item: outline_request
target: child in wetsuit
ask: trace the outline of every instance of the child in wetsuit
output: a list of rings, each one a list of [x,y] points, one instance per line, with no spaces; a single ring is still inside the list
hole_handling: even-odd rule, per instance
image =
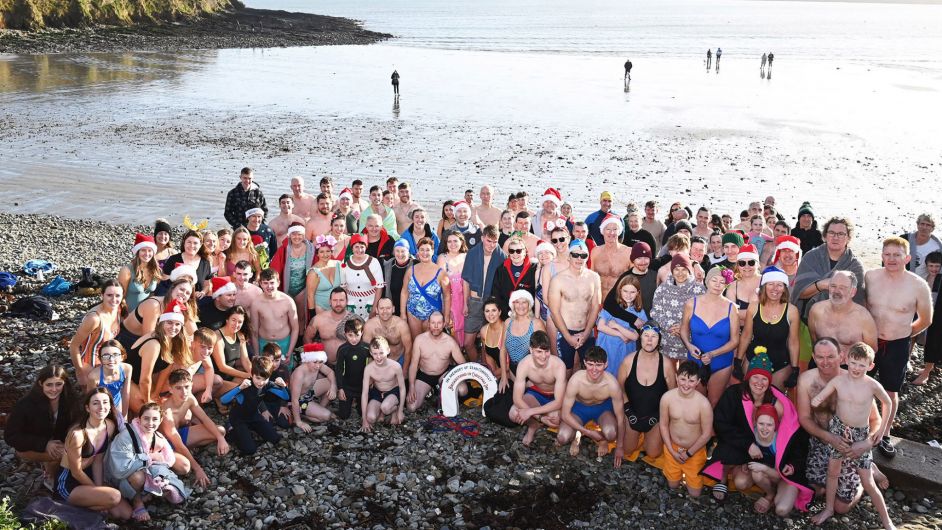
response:
[[[362,337],[364,324],[359,318],[351,318],[344,323],[344,334],[347,341],[338,348],[336,370],[339,406],[338,417],[345,420],[350,417],[354,404],[360,409],[360,400],[362,391],[363,375],[365,368],[370,359],[370,347],[362,342]],[[361,416],[364,411],[360,410]]]
[[[265,394],[273,394],[285,401],[289,400],[288,391],[282,386],[270,381],[274,365],[269,358],[258,356],[252,362],[252,379],[246,379],[238,386],[225,393],[220,399],[223,404],[230,405],[229,420],[231,427],[226,437],[232,443],[245,455],[255,454],[258,445],[251,433],[256,432],[266,442],[276,444],[282,439],[270,421],[272,415],[268,410],[264,401]]]
[[[280,346],[275,343],[269,343],[263,348],[261,356],[270,359],[272,363],[272,371],[271,378],[277,386],[286,387],[286,381],[290,380],[290,372],[287,362],[282,362],[282,352]],[[286,429],[291,427],[291,412],[287,402],[274,393],[266,393],[263,397],[264,404],[271,417],[269,421],[281,428]]]

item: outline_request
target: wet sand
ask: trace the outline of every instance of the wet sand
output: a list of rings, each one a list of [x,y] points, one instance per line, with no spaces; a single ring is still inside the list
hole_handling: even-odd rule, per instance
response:
[[[611,73],[612,58],[426,50],[380,46],[208,51],[185,54],[109,54],[42,56],[0,60],[0,159],[0,186],[5,210],[145,224],[162,215],[177,223],[188,214],[221,226],[225,193],[235,184],[240,167],[254,166],[263,189],[273,204],[295,174],[308,177],[310,188],[325,174],[343,183],[358,177],[374,183],[393,175],[416,184],[419,201],[430,206],[489,181],[497,186],[499,200],[522,188],[536,196],[548,185],[558,186],[581,218],[595,209],[599,191],[617,192],[617,211],[629,200],[682,200],[696,207],[704,203],[735,214],[750,200],[775,195],[784,214],[792,219],[802,201],[811,200],[819,219],[846,214],[859,224],[857,250],[875,265],[879,239],[912,228],[916,214],[937,208],[941,124],[924,112],[937,97],[938,84],[921,72],[889,66],[882,68],[812,62],[776,62],[774,80],[760,78],[754,65],[725,60],[719,75],[682,59],[644,59],[629,92],[624,92],[618,63]],[[403,72],[403,96],[395,107],[388,81],[392,63]]]

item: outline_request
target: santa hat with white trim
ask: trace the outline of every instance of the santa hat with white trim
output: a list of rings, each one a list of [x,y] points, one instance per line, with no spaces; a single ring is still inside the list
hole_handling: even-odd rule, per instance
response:
[[[135,242],[131,250],[132,254],[135,255],[143,248],[151,248],[155,253],[157,250],[157,248],[154,237],[147,235],[137,233],[135,237]]]
[[[257,208],[253,208],[246,210],[245,214],[245,218],[248,219],[252,216],[255,215],[261,215],[263,218],[265,214],[264,209],[260,208],[255,207]]]
[[[349,188],[344,188],[340,193],[338,196],[338,199],[342,199],[346,196],[348,198],[352,200],[353,199],[352,190]]]
[[[789,235],[784,235],[776,238],[774,242],[776,246],[775,254],[772,261],[772,265],[778,263],[780,256],[780,251],[784,249],[795,251],[797,259],[801,259],[802,249],[801,251],[800,241],[797,237]]]
[[[182,263],[177,263],[170,275],[170,279],[171,283],[175,282],[184,276],[189,276],[195,284],[197,280],[197,271],[193,266]]]
[[[453,203],[453,208],[456,214],[458,210],[462,209],[466,209],[470,214],[471,208],[467,202],[463,200],[458,200]]]
[[[758,263],[759,257],[758,251],[755,246],[751,244],[747,244],[740,247],[737,259],[737,261],[748,260],[754,260]]]
[[[315,362],[319,362],[323,363],[327,362],[328,358],[323,344],[319,343],[308,343],[303,346],[303,351],[301,354],[301,363]]]
[[[185,317],[183,304],[174,298],[167,306],[159,318],[159,322],[171,321],[175,321],[180,323],[184,323]]]
[[[616,215],[609,213],[605,217],[601,222],[599,228],[600,232],[605,230],[606,226],[610,224],[615,224],[618,228],[617,234],[620,235],[624,232],[624,226],[621,219]]]
[[[547,188],[541,198],[541,203],[547,201],[553,202],[556,206],[560,206],[562,203],[561,193],[557,189],[553,188]]]
[[[230,281],[227,277],[213,277],[211,281],[212,283],[212,298],[215,299],[222,295],[237,292],[237,288],[234,283]]]

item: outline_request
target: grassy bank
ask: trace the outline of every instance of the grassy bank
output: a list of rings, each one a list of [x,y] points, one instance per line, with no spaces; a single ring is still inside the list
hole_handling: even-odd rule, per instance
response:
[[[138,23],[172,21],[206,14],[215,13],[230,7],[243,7],[239,0],[0,0],[0,28],[12,29],[37,30],[53,27],[78,27],[101,24],[114,25],[128,25]]]

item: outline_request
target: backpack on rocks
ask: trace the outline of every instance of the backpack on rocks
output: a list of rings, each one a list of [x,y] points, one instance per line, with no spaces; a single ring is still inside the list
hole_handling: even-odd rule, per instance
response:
[[[28,318],[32,320],[45,320],[49,321],[53,320],[54,314],[51,303],[46,297],[35,295],[21,297],[11,304],[8,316]]]

